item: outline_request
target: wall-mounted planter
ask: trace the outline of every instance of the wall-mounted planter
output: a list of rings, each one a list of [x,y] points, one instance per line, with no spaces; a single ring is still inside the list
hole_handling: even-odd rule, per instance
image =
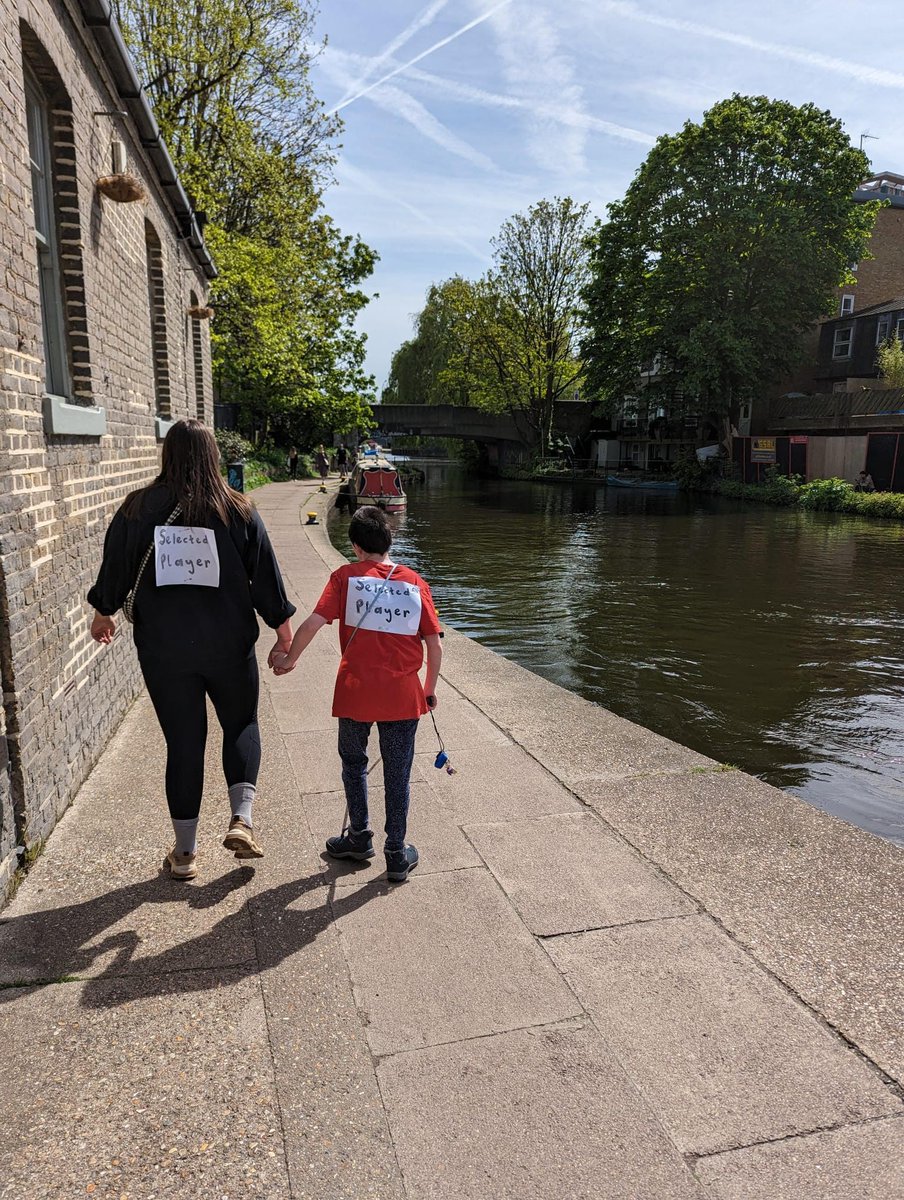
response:
[[[212,307],[200,305],[191,305],[186,310],[187,314],[194,320],[204,320],[211,319],[214,315],[215,310]]]
[[[129,203],[143,200],[147,198],[147,192],[141,180],[136,176],[127,172],[101,176],[96,182],[97,189],[101,194],[118,203]]]

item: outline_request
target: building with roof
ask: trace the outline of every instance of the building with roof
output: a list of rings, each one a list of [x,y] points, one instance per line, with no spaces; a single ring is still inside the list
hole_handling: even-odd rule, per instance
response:
[[[0,648],[0,898],[23,853],[40,845],[81,784],[141,684],[128,632],[102,651],[89,638],[85,595],[98,565],[105,525],[125,495],[157,474],[160,442],[171,422],[184,415],[212,419],[208,286],[215,273],[196,215],[173,166],[106,0],[5,0],[0,11],[0,361]]]

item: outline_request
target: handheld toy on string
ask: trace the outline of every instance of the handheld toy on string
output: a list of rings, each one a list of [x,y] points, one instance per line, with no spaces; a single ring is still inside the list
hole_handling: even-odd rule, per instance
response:
[[[434,764],[435,768],[440,769],[444,768],[447,774],[452,775],[456,773],[456,769],[451,764],[447,753],[445,750],[444,743],[438,729],[433,711],[431,705],[430,713],[439,744],[439,751],[435,759]],[[435,704],[435,697],[427,697],[428,705],[433,698]]]

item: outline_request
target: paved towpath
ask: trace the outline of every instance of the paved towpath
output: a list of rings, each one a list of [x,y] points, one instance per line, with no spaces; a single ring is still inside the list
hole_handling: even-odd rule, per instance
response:
[[[0,923],[0,1197],[176,1198],[562,1200],[893,1200],[904,1196],[903,853],[779,792],[595,708],[450,630],[437,716],[458,774],[435,771],[433,728],[423,723],[414,774],[411,832],[422,863],[405,886],[387,885],[380,856],[365,868],[325,862],[320,849],[343,815],[330,697],[337,658],[334,631],[323,630],[291,676],[265,680],[262,703],[264,761],[257,813],[267,854],[254,870],[237,865],[218,844],[226,827],[215,745],[211,747],[197,881],[176,886],[157,871],[170,834],[161,792],[161,739],[147,698],[138,700]],[[277,484],[255,494],[302,614],[338,560],[321,526],[302,526],[303,512],[327,501],[309,484]]]

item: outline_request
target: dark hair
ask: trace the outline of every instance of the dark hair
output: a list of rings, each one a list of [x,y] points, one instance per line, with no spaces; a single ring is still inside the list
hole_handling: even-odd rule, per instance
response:
[[[136,519],[141,515],[144,498],[151,488],[162,485],[168,489],[174,501],[182,506],[181,520],[188,525],[196,525],[216,515],[226,524],[234,514],[247,523],[252,517],[252,507],[245,497],[228,486],[220,473],[220,456],[216,441],[210,429],[197,419],[178,420],[169,430],[163,444],[161,470],[154,483],[131,494],[123,505],[126,518]]]
[[[392,545],[392,534],[388,519],[384,511],[374,506],[364,506],[356,511],[349,524],[348,535],[351,542],[367,553],[385,554]]]

